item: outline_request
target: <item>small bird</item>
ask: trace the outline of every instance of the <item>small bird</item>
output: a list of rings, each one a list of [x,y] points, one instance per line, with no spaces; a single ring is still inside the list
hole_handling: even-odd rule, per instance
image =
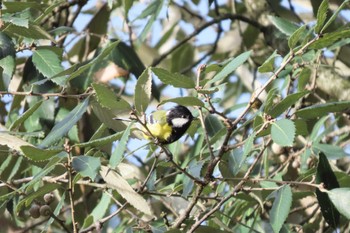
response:
[[[167,111],[163,110],[159,110],[154,112],[150,115],[146,125],[152,136],[156,138],[160,143],[165,144],[169,144],[174,142],[181,138],[185,133],[191,124],[191,123],[194,118],[192,114],[189,109],[181,105],[178,105]],[[145,134],[146,139],[152,139],[151,135],[147,132]]]

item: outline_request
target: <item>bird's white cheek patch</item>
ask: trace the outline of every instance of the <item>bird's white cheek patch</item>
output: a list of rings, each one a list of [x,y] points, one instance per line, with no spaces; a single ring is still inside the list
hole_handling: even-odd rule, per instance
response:
[[[181,127],[187,123],[188,123],[189,119],[183,118],[175,118],[171,120],[173,126],[176,127]]]

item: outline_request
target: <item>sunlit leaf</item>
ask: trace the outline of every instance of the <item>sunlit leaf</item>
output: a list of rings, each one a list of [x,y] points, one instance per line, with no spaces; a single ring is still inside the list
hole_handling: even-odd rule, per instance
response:
[[[272,124],[271,131],[271,136],[273,141],[281,146],[292,146],[293,142],[294,142],[295,132],[296,131],[294,123],[291,120],[287,119],[281,119]]]

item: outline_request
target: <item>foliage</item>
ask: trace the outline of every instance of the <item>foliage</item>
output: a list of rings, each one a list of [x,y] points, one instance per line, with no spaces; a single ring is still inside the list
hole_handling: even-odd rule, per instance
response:
[[[349,1],[240,1],[194,0],[185,2],[157,0],[150,1],[54,0],[35,1],[25,0],[0,2],[0,121],[1,125],[0,138],[0,209],[2,224],[0,232],[16,231],[86,232],[113,229],[117,232],[293,232],[324,232],[349,232],[350,203],[349,128],[350,93],[349,72],[349,19],[344,12],[349,10]],[[175,104],[187,105],[196,118],[185,136],[171,145],[163,145],[155,140],[146,141],[142,136],[147,130],[145,121],[153,109],[160,108],[167,109]],[[302,14],[300,2],[310,3]]]

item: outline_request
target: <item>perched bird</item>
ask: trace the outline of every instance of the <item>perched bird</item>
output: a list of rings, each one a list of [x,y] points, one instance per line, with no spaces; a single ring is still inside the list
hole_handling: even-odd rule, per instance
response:
[[[163,110],[155,111],[150,115],[146,125],[152,136],[156,138],[160,143],[165,144],[169,144],[176,141],[183,136],[191,124],[191,123],[194,118],[192,114],[189,109],[181,105],[178,105],[167,111]],[[151,135],[146,131],[145,136],[148,139],[152,139]]]

